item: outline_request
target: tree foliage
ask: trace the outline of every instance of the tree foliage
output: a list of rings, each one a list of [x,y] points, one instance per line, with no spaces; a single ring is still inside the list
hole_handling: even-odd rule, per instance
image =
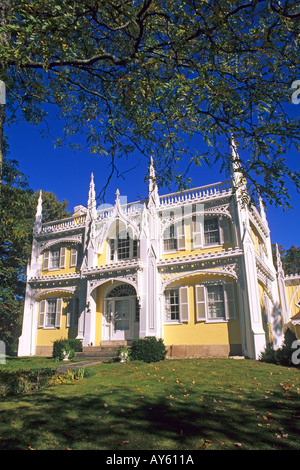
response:
[[[292,274],[296,274],[300,273],[300,246],[298,247],[293,244],[290,248],[284,251],[282,258],[282,263],[284,271],[286,275]]]
[[[78,135],[84,136],[91,153],[110,156],[112,171],[117,167],[118,159],[139,153],[148,158],[152,153],[157,167],[158,184],[175,182],[181,187],[188,182],[179,164],[183,159],[187,171],[193,165],[220,163],[223,170],[230,171],[232,158],[230,144],[233,135],[239,147],[241,165],[251,196],[257,192],[271,203],[288,205],[287,180],[300,189],[300,176],[287,156],[294,149],[299,150],[299,118],[292,117],[287,107],[291,100],[293,82],[299,78],[299,42],[300,8],[296,0],[214,0],[210,1],[178,0],[79,0],[5,0],[3,4],[11,4],[14,8],[6,10],[0,31],[2,41],[0,78],[6,83],[8,92],[7,123],[21,117],[33,123],[43,122],[47,115],[45,103],[57,105],[64,124],[65,135],[75,149],[79,146]]]
[[[0,339],[6,343],[7,352],[11,353],[16,350],[18,337],[21,333],[23,305],[26,281],[26,267],[30,257],[31,249],[33,228],[38,198],[38,194],[30,189],[26,177],[19,169],[17,161],[5,159],[3,167],[3,181],[0,196]],[[59,202],[53,193],[43,193],[44,203],[44,222],[58,218],[63,218],[70,214],[66,209],[67,201]]]
[[[278,246],[279,251],[282,264],[282,267],[284,271],[285,275],[296,274],[300,274],[300,247],[298,247],[293,243],[289,249],[285,249],[282,245]],[[272,246],[272,252],[274,265],[276,266],[277,263],[276,246],[274,243]]]

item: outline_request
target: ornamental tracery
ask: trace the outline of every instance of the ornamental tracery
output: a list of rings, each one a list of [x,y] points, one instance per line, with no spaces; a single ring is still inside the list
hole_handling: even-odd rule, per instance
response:
[[[132,285],[128,284],[121,284],[119,285],[114,287],[107,293],[106,298],[119,297],[135,296],[136,295],[136,291],[134,287]]]

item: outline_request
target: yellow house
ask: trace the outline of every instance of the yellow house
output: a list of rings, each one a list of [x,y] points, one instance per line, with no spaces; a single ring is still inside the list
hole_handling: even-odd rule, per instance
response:
[[[160,196],[155,181],[155,172],[152,162],[150,166],[149,193],[147,200],[130,203],[117,192],[114,205],[96,208],[94,180],[92,175],[87,207],[77,206],[71,218],[42,224],[42,193],[37,210],[31,260],[28,271],[22,334],[19,341],[19,355],[51,355],[54,340],[62,338],[79,338],[85,347],[128,344],[137,338],[152,336],[163,339],[171,357],[210,356],[225,357],[239,355],[257,359],[267,344],[273,344],[276,349],[281,345],[284,329],[276,271],[272,261],[270,233],[262,202],[259,209],[242,205],[240,190],[233,191],[240,174],[235,169],[230,180]],[[299,300],[300,291],[290,294]],[[233,147],[233,155],[238,158]]]

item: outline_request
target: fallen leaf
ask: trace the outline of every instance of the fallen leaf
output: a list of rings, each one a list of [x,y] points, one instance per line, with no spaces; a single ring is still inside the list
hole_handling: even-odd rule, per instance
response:
[[[118,446],[122,446],[130,443],[128,442],[130,441],[122,441],[122,442],[118,444]]]

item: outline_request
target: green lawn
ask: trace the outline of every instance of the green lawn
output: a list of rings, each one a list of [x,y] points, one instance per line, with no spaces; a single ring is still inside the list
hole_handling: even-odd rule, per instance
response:
[[[145,450],[256,449],[300,449],[299,428],[300,409],[299,405],[300,373],[299,369],[282,367],[249,360],[221,359],[187,359],[183,360],[166,360],[159,363],[147,364],[140,362],[101,364],[88,368],[93,372],[90,376],[68,385],[60,385],[39,391],[11,397],[1,398],[0,413],[0,449],[52,449]],[[12,368],[39,367],[51,367],[56,364],[52,359],[22,358],[7,361],[2,367]]]

